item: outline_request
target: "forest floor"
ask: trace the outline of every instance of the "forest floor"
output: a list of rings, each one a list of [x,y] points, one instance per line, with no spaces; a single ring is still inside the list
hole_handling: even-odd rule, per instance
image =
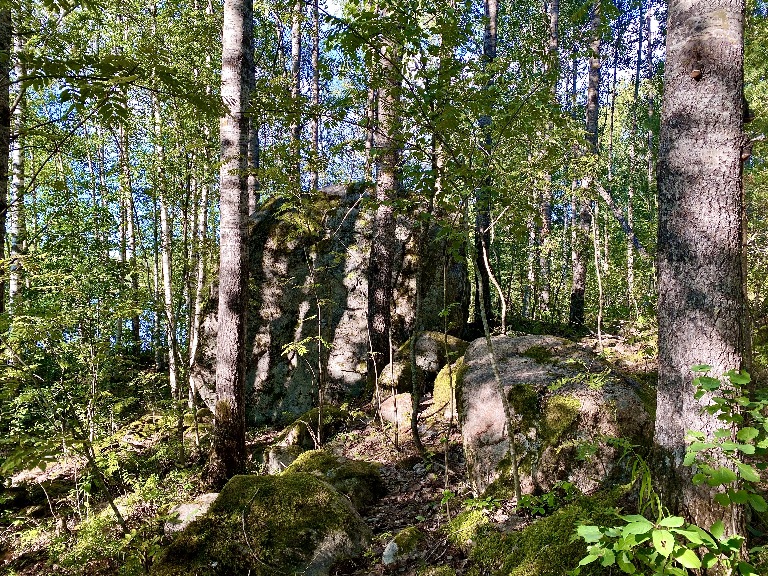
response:
[[[23,480],[32,486],[49,487],[15,508],[4,505],[11,493],[0,493],[0,574],[12,576],[86,576],[143,574],[170,538],[162,534],[163,518],[174,504],[191,500],[205,491],[201,479],[204,452],[181,465],[173,449],[174,419],[154,412],[142,416],[115,434],[131,447],[130,460],[139,465],[131,472],[117,473],[118,504],[125,515],[130,533],[122,534],[104,500],[91,495],[92,485],[83,460],[72,457],[26,474]],[[428,455],[427,459],[418,455],[409,429],[394,430],[380,425],[372,404],[352,408],[355,417],[347,428],[330,439],[323,448],[338,455],[379,464],[386,491],[382,499],[360,513],[374,534],[372,545],[362,557],[334,566],[332,576],[395,575],[420,576],[424,566],[450,567],[458,575],[467,574],[472,566],[466,548],[449,537],[448,522],[468,506],[482,511],[488,522],[504,533],[521,529],[534,521],[533,513],[516,511],[510,502],[476,500],[468,483],[460,433],[456,425],[442,420],[426,420],[420,434]],[[647,345],[611,337],[604,340],[603,355],[626,375],[650,385],[655,378],[656,363]],[[416,526],[423,535],[414,554],[388,566],[381,562],[384,549],[401,529]],[[249,434],[249,446],[253,454],[251,472],[263,472],[258,454],[275,439],[279,430],[267,429]],[[582,340],[584,347],[600,348],[596,338]],[[125,458],[125,445],[115,459]],[[427,396],[423,409],[427,409],[431,399]]]

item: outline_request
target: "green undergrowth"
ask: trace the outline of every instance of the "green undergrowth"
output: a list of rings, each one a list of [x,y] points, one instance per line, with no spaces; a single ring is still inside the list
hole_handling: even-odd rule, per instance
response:
[[[509,533],[502,532],[488,522],[475,522],[473,539],[474,544],[469,555],[470,565],[467,576],[565,576],[575,567],[586,552],[586,544],[573,538],[577,526],[582,523],[608,522],[615,518],[610,514],[625,491],[622,487],[609,492],[583,497],[557,510],[551,515],[535,521],[521,530]],[[606,569],[599,566],[590,566],[591,571],[584,570],[582,574],[607,574]]]

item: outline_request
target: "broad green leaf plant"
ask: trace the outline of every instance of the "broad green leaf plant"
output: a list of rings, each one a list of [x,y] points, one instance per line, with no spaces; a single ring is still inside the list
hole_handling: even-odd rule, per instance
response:
[[[724,575],[759,576],[755,568],[742,558],[745,536],[726,534],[724,524],[719,520],[707,529],[687,522],[684,518],[669,514],[652,488],[650,469],[644,459],[624,440],[616,443],[635,459],[632,472],[633,483],[640,480],[639,514],[616,514],[621,523],[608,527],[589,525],[578,526],[577,533],[588,545],[588,553],[570,574],[579,575],[583,566],[596,562],[605,567],[616,566],[624,573],[660,576],[687,576],[694,570],[717,568]],[[710,394],[710,403],[704,409],[723,423],[710,439],[698,431],[688,431],[688,447],[683,465],[694,467],[693,483],[723,488],[713,499],[721,506],[748,505],[758,512],[767,511],[766,502],[755,488],[760,479],[758,470],[765,469],[768,450],[768,397],[763,391],[750,396],[747,387],[751,380],[748,373],[729,371],[720,379],[708,376],[711,366],[697,365],[691,369],[696,375],[693,381],[697,400]]]

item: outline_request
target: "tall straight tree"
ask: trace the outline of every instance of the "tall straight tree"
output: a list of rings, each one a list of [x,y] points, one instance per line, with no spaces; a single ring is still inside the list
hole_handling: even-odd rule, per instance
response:
[[[686,431],[695,430],[710,435],[723,423],[702,410],[708,399],[695,400],[690,367],[701,363],[712,366],[712,375],[718,376],[730,369],[740,370],[747,364],[748,341],[743,238],[743,189],[740,158],[743,142],[743,60],[744,0],[671,0],[668,7],[667,44],[658,167],[659,213],[657,266],[658,272],[659,376],[655,439],[667,458],[672,505],[704,528],[721,519],[733,534],[741,523],[737,510],[712,505],[713,489],[706,485],[694,487],[689,478],[690,469],[683,467]]]
[[[220,122],[220,131],[222,163],[220,173],[220,256],[216,374],[216,392],[217,396],[213,442],[207,473],[209,483],[220,486],[231,476],[243,471],[246,457],[245,444],[245,336],[247,293],[246,213],[248,205],[248,154],[249,120],[246,114],[253,72],[252,40],[253,36],[252,3],[248,0],[225,0],[224,8],[221,94],[226,111]]]
[[[372,379],[389,360],[391,348],[390,344],[391,312],[393,293],[392,281],[395,255],[395,224],[393,204],[400,187],[401,140],[400,131],[400,100],[402,75],[400,49],[395,39],[385,37],[379,49],[379,67],[382,83],[378,99],[378,124],[375,131],[375,147],[378,153],[377,158],[375,198],[377,205],[374,219],[368,278],[368,325],[371,353],[368,365],[368,378]]]
[[[491,117],[488,113],[480,117],[479,126],[482,132],[481,136],[485,150],[487,174],[477,192],[476,199],[475,246],[480,274],[477,289],[478,298],[482,298],[485,309],[491,317],[491,307],[490,272],[482,262],[490,263],[491,217],[491,185],[492,185],[490,156],[492,152],[492,140],[490,127]],[[483,61],[485,65],[491,64],[496,58],[497,46],[498,0],[485,0],[485,25],[483,49]],[[475,322],[480,323],[480,305],[475,305]],[[489,80],[486,86],[492,85]]]
[[[585,292],[586,288],[587,262],[589,251],[588,237],[591,224],[591,214],[589,202],[584,196],[576,197],[574,220],[575,241],[572,247],[572,285],[570,302],[569,323],[578,327],[584,325]],[[586,110],[586,132],[590,155],[598,155],[599,94],[601,62],[600,58],[601,40],[601,11],[600,0],[595,0],[592,9],[592,40],[590,46],[589,71]],[[586,193],[592,178],[585,180],[584,193]]]
[[[8,205],[7,199],[11,117],[9,92],[10,82],[10,72],[11,68],[10,57],[12,46],[11,7],[0,8],[0,260],[5,259],[5,235]],[[5,274],[0,274],[0,313],[5,312]]]

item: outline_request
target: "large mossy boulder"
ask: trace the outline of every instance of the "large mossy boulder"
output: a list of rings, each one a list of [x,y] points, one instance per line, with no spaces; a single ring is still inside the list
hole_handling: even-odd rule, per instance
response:
[[[592,352],[568,340],[551,336],[493,337],[493,345],[504,393],[514,414],[512,423],[522,491],[528,493],[550,491],[558,481],[569,481],[584,494],[594,492],[616,469],[622,453],[611,443],[610,438],[624,437],[635,443],[648,443],[652,437],[653,422],[640,389],[614,372]],[[465,370],[457,392],[458,411],[470,479],[476,492],[483,493],[490,487],[496,489],[507,485],[511,466],[503,400],[495,379],[490,356],[485,339],[478,339],[470,345],[464,357]]]
[[[426,331],[420,333],[415,346],[415,363],[419,369],[419,376],[431,384],[444,366],[463,355],[469,343],[459,338],[436,331]],[[412,373],[410,355],[410,339],[396,351],[392,363],[387,364],[381,371],[378,382],[381,389],[394,389],[400,392],[410,391],[412,387]]]
[[[367,331],[368,290],[367,282],[372,226],[373,204],[368,200],[366,186],[360,183],[327,187],[315,196],[298,204],[278,200],[269,202],[251,217],[249,240],[250,299],[248,316],[247,397],[247,417],[252,424],[285,422],[311,408],[317,397],[318,373],[322,368],[327,399],[338,402],[361,395],[367,386],[367,360],[369,345]],[[436,237],[429,244],[426,257],[419,262],[413,214],[397,216],[394,279],[393,341],[398,343],[406,340],[414,322],[416,276],[419,268],[423,268],[424,290],[421,316],[427,329],[437,329],[443,326],[443,264],[445,260],[443,242]],[[217,328],[216,294],[212,294],[201,329],[201,343],[189,377],[210,408],[214,405],[215,347]],[[446,292],[448,301],[464,303],[453,311],[448,323],[453,333],[460,333],[464,327],[469,293],[465,263],[448,257]],[[318,358],[318,336],[331,345],[321,347],[322,358]]]
[[[355,507],[362,511],[382,497],[387,491],[381,476],[380,467],[376,464],[337,456],[323,450],[313,450],[301,454],[283,473],[284,475],[300,473],[312,474],[331,484],[338,491],[349,498]]]
[[[278,476],[235,476],[227,484],[205,515],[193,522],[173,540],[150,572],[155,576],[226,576],[238,574],[257,576],[273,576],[277,574],[302,574],[306,576],[326,576],[333,563],[360,555],[365,549],[371,538],[370,530],[348,500],[327,483],[311,474],[297,473]]]

